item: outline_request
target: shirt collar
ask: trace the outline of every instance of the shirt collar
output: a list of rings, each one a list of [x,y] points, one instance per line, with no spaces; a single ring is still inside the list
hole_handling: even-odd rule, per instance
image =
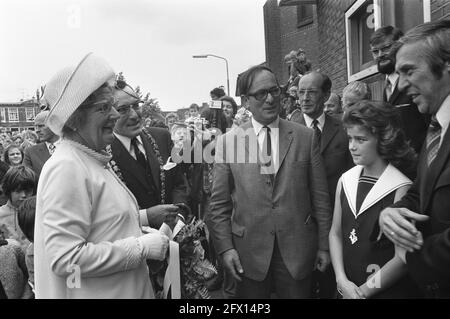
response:
[[[444,133],[447,129],[450,123],[450,95],[448,95],[441,105],[437,113],[436,114],[436,119],[439,123]]]
[[[130,138],[126,136],[121,135],[115,132],[112,133],[116,136],[116,137],[124,146],[127,150],[128,151],[132,150],[131,149],[131,138]],[[141,138],[139,134],[138,136],[136,136],[137,139],[140,144],[143,144]]]
[[[394,73],[387,75],[386,74],[386,79],[388,79],[391,84],[393,88],[395,87],[399,78],[399,75],[398,74],[394,72]]]
[[[303,114],[305,121],[305,123],[308,128],[312,128],[313,127],[312,122],[315,120],[306,114],[304,112]],[[319,127],[322,132],[323,128],[325,121],[325,114],[323,111],[322,114],[317,118],[318,124]]]
[[[260,132],[264,125],[258,122],[252,117],[251,119],[252,123],[256,136],[258,136]],[[278,128],[279,126],[279,117],[277,117],[273,122],[268,125],[267,126],[271,129]]]

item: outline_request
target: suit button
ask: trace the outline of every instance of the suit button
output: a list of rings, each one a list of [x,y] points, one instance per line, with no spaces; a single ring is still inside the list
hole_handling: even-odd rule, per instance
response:
[[[273,230],[269,233],[274,236],[275,236],[275,231]]]
[[[271,183],[270,179],[267,179],[266,182],[267,185],[271,185]]]

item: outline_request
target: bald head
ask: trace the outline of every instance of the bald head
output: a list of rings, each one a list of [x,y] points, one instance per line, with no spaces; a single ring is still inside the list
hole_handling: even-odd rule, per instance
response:
[[[341,100],[339,96],[335,93],[331,93],[329,98],[325,103],[325,105],[324,112],[330,115],[337,114],[341,113],[342,111]]]
[[[37,114],[34,121],[36,134],[38,135],[40,142],[47,142],[52,143],[56,141],[59,137],[50,130],[45,123],[49,113],[49,111],[41,111],[41,112]]]

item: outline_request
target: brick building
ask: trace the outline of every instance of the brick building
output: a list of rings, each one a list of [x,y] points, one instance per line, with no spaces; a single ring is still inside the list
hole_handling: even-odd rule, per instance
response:
[[[288,68],[283,63],[284,56],[294,49],[303,48],[313,65],[313,69],[319,69],[330,76],[333,83],[332,91],[340,94],[348,82],[359,80],[368,83],[372,90],[374,99],[382,99],[383,76],[378,73],[369,51],[369,39],[374,30],[380,26],[391,25],[397,26],[405,32],[412,27],[426,21],[450,18],[450,1],[446,0],[267,0],[264,6],[265,34],[266,48],[266,61],[280,79],[281,83],[285,83],[288,78]]]
[[[0,132],[6,131],[7,132],[21,132],[28,129],[34,130],[34,119],[36,115],[40,112],[40,108],[38,102],[32,99],[33,100],[29,100],[21,102],[5,103],[0,103]]]

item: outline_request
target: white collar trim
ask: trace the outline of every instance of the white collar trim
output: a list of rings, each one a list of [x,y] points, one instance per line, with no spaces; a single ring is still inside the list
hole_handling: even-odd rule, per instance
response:
[[[411,185],[412,181],[408,178],[392,165],[388,164],[386,168],[375,184],[369,192],[361,205],[359,212],[356,211],[356,205],[358,182],[363,166],[357,165],[342,175],[342,179],[343,189],[352,212],[356,218],[391,192],[400,188],[406,185]]]

